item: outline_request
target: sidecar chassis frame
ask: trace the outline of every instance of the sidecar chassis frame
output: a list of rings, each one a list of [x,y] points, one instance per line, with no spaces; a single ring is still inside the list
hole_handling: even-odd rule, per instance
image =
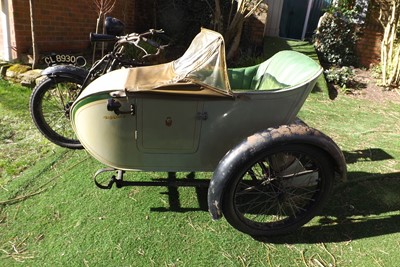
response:
[[[340,149],[332,139],[318,130],[307,126],[303,121],[297,120],[295,124],[285,125],[275,128],[270,128],[248,137],[235,147],[230,150],[221,160],[213,173],[211,180],[205,179],[176,179],[174,172],[168,172],[168,179],[156,179],[152,181],[126,181],[122,179],[125,171],[112,168],[99,169],[94,176],[94,181],[97,186],[102,189],[111,189],[114,183],[118,189],[127,186],[173,186],[178,187],[182,186],[197,187],[208,187],[208,209],[213,220],[219,220],[222,216],[222,209],[221,205],[225,187],[231,180],[234,175],[237,171],[237,166],[242,166],[241,162],[244,162],[251,158],[255,157],[264,151],[272,148],[276,146],[284,146],[290,144],[305,144],[319,149],[325,152],[330,158],[335,170],[336,176],[342,181],[347,181],[346,177],[347,169],[344,157]],[[114,172],[118,175],[113,175],[107,185],[101,184],[96,180],[97,176],[106,172]]]

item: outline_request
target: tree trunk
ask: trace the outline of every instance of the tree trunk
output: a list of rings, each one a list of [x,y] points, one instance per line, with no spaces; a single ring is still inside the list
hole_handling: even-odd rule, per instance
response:
[[[37,46],[35,39],[35,30],[34,15],[34,11],[33,0],[29,0],[30,11],[31,29],[32,44],[33,54],[32,65],[32,69],[35,69],[38,62],[38,56],[39,54]]]
[[[214,20],[214,30],[222,34],[223,32],[223,19],[220,6],[220,0],[215,0],[215,5]]]
[[[236,54],[239,48],[242,32],[243,26],[243,22],[239,24],[237,28],[237,33],[231,41],[230,46],[227,53],[227,59],[232,59]]]
[[[96,26],[96,33],[99,33],[100,29],[100,24],[103,20],[104,23],[104,19],[106,15],[106,14],[110,13],[114,8],[116,3],[116,0],[92,0],[98,12],[98,16]],[[92,63],[94,64],[96,55],[96,42],[95,44],[94,42]],[[104,42],[102,45],[102,57],[104,53]]]
[[[400,82],[399,78],[400,74],[399,58],[400,54],[400,47],[397,41],[397,31],[399,22],[399,18],[400,14],[399,9],[400,4],[398,0],[393,0],[389,3],[387,2],[381,3],[380,10],[380,15],[379,19],[384,29],[384,32],[381,44],[381,55],[382,85],[386,87],[393,86],[398,86]]]
[[[228,60],[234,57],[239,47],[243,28],[245,20],[254,13],[263,1],[264,0],[253,0],[252,2],[254,3],[252,7],[249,5],[249,1],[243,0],[237,0],[236,9],[237,10],[233,10],[234,0],[230,3],[232,4],[226,29],[224,30],[223,20],[221,12],[220,4],[220,0],[214,0],[215,5],[214,18],[215,22],[214,29],[224,35],[224,39],[226,44],[227,54],[227,58]]]

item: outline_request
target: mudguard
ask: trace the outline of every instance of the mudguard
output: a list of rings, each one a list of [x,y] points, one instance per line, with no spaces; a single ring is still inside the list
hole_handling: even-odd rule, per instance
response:
[[[335,167],[335,171],[342,180],[346,181],[347,169],[345,159],[343,153],[332,139],[319,131],[303,124],[293,124],[289,125],[284,125],[277,128],[272,128],[262,131],[250,136],[226,154],[219,163],[212,177],[208,191],[208,206],[212,219],[215,220],[222,218],[222,209],[221,205],[225,186],[229,183],[231,178],[239,171],[239,166],[250,158],[255,157],[263,151],[267,150],[274,146],[280,145],[284,145],[289,143],[294,144],[298,143],[313,146],[323,150],[330,156]]]
[[[56,66],[51,66],[45,69],[40,74],[45,75],[50,77],[57,76],[61,76],[61,77],[73,75],[74,76],[78,76],[84,79],[86,78],[88,74],[88,70],[83,68],[71,65],[54,65]]]

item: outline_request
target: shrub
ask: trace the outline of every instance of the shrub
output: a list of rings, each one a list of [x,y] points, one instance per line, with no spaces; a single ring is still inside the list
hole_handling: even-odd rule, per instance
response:
[[[314,37],[315,46],[320,55],[322,60],[327,63],[332,65],[347,66],[352,66],[357,65],[357,59],[355,51],[357,36],[357,26],[350,17],[352,13],[342,13],[339,9],[334,12],[326,12],[321,19],[317,31]]]
[[[331,67],[330,69],[324,71],[325,76],[327,81],[340,86],[344,89],[348,88],[354,82],[354,78],[355,74],[353,69],[349,67],[345,66],[344,66],[340,68],[335,67]]]

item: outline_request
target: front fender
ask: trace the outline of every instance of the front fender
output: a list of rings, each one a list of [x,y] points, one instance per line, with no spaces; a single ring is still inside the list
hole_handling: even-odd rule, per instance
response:
[[[61,77],[68,76],[72,76],[70,75],[81,77],[82,79],[86,78],[88,74],[88,70],[84,68],[71,65],[54,65],[56,66],[52,66],[48,67],[41,72],[41,74],[47,76],[52,77],[57,76]]]
[[[284,145],[289,143],[294,144],[298,143],[305,144],[316,147],[323,150],[330,156],[335,167],[335,170],[342,180],[346,180],[347,170],[345,159],[341,150],[333,140],[321,132],[302,124],[294,124],[290,125],[284,125],[277,128],[269,129],[262,131],[250,136],[226,154],[219,163],[213,174],[208,191],[208,206],[212,219],[216,220],[222,218],[222,209],[221,205],[224,192],[224,189],[236,172],[240,171],[237,168],[250,158],[254,157],[261,152],[267,150],[276,145]]]

